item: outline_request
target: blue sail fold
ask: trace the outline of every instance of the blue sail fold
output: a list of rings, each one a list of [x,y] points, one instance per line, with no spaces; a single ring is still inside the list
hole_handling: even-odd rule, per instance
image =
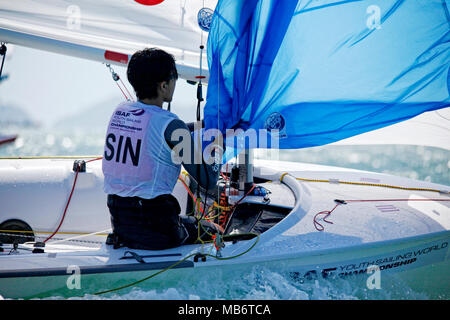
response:
[[[205,129],[218,128],[224,133],[228,129],[265,130],[268,136],[250,147],[265,147],[261,141],[275,137],[279,139],[276,148],[301,148],[323,145],[412,118],[424,112],[450,106],[450,24],[447,0],[288,0],[219,0],[212,21],[207,46],[210,76],[204,113]]]

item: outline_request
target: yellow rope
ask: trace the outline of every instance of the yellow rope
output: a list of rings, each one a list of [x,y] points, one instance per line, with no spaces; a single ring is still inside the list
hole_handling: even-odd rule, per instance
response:
[[[337,180],[336,183],[348,184],[351,185],[372,186],[390,188],[403,190],[416,191],[425,191],[432,192],[445,193],[445,191],[436,189],[428,188],[424,188],[406,187],[391,185],[383,184],[365,183],[357,182],[343,181]],[[27,159],[31,160],[36,159],[89,159],[98,157],[100,156],[26,156],[22,157],[0,157],[0,160],[10,160]],[[322,179],[314,179],[296,178],[297,180],[307,182],[331,182],[333,181]],[[289,173],[286,172],[281,175],[280,180],[282,183],[284,176]],[[185,176],[188,176],[187,172],[183,170],[181,173]],[[216,206],[220,209],[224,207]],[[69,234],[77,234],[75,233],[66,233]],[[266,182],[270,183],[273,181],[268,181]]]
[[[390,188],[403,190],[416,191],[425,191],[442,193],[443,191],[442,190],[426,188],[406,187],[392,185],[382,184],[367,183],[357,182],[344,181],[336,180],[335,182],[345,184],[353,185],[372,186]],[[334,182],[329,180],[312,179],[296,178],[298,180],[308,182]]]
[[[218,204],[217,203],[215,200],[213,206],[221,210],[229,210],[232,208],[228,206],[222,206]]]
[[[246,250],[240,253],[233,256],[226,257],[222,257],[216,256],[209,254],[204,254],[199,252],[190,254],[182,259],[167,267],[142,279],[126,285],[112,289],[102,291],[94,293],[94,295],[100,295],[120,290],[126,288],[131,287],[150,279],[156,276],[173,268],[184,261],[192,257],[200,254],[206,256],[219,260],[228,260],[232,259],[237,258],[247,253],[254,248],[259,241],[260,237],[259,234],[253,233],[247,233],[241,235],[255,235],[256,239],[254,243]]]
[[[286,172],[282,174],[280,178],[280,182],[282,182],[284,177],[284,176],[288,174],[288,172]]]
[[[0,232],[17,233],[32,233],[47,234],[54,233],[52,232],[38,231],[12,230],[0,230]],[[57,232],[56,234],[75,235],[87,235],[92,233],[83,233],[65,232]],[[106,236],[109,234],[101,233],[97,233],[94,235],[99,235]]]
[[[20,156],[18,157],[0,157],[0,160],[16,160],[23,159],[27,160],[42,159],[51,159],[49,160],[56,159],[87,159],[96,158],[100,156],[22,156],[24,157]]]
[[[296,177],[297,180],[305,182],[315,182],[336,183],[352,185],[369,186],[382,187],[396,189],[414,191],[424,191],[441,193],[445,194],[449,194],[449,191],[435,189],[429,188],[405,187],[385,184],[365,183],[359,182],[343,181],[339,180],[315,179],[310,179],[300,178]],[[287,172],[282,174],[280,178],[280,182],[282,182],[285,175],[289,174]],[[273,181],[269,180],[264,183],[273,183]]]

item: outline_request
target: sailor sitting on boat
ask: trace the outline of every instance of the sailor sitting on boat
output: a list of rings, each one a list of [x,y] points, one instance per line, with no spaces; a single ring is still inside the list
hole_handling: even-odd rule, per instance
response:
[[[171,102],[178,76],[173,56],[161,50],[153,48],[136,52],[131,58],[127,70],[128,79],[135,91],[138,101],[121,103],[114,111],[107,130],[102,167],[104,175],[104,190],[108,195],[107,205],[110,211],[115,244],[137,249],[159,250],[194,242],[198,236],[198,223],[194,217],[179,218],[180,207],[176,198],[171,195],[180,173],[181,164],[173,160],[173,149],[181,142],[180,138],[190,139],[189,144],[190,157],[183,157],[182,164],[188,172],[203,188],[211,190],[215,188],[218,176],[211,166],[206,164],[201,155],[201,164],[195,164],[194,158],[195,154],[194,145],[188,126],[174,114],[162,108],[163,102]],[[202,219],[201,223],[213,234],[221,228]]]

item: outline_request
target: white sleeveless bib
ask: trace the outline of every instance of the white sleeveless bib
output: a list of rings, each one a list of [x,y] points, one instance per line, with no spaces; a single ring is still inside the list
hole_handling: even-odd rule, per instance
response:
[[[165,141],[164,134],[167,125],[173,120],[179,118],[174,114],[153,105],[147,105],[140,102],[126,102],[119,105],[114,112],[108,126],[102,163],[104,178],[104,191],[108,194],[114,194],[124,197],[131,197],[135,196],[147,199],[155,198],[160,195],[172,193],[181,169],[181,165],[174,164],[171,157],[171,150]]]

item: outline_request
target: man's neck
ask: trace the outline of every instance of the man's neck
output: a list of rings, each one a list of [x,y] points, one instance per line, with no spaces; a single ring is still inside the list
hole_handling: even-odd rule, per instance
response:
[[[139,100],[141,102],[148,105],[154,105],[159,107],[162,108],[163,103],[163,99],[161,98],[154,98],[152,99],[147,98]]]

